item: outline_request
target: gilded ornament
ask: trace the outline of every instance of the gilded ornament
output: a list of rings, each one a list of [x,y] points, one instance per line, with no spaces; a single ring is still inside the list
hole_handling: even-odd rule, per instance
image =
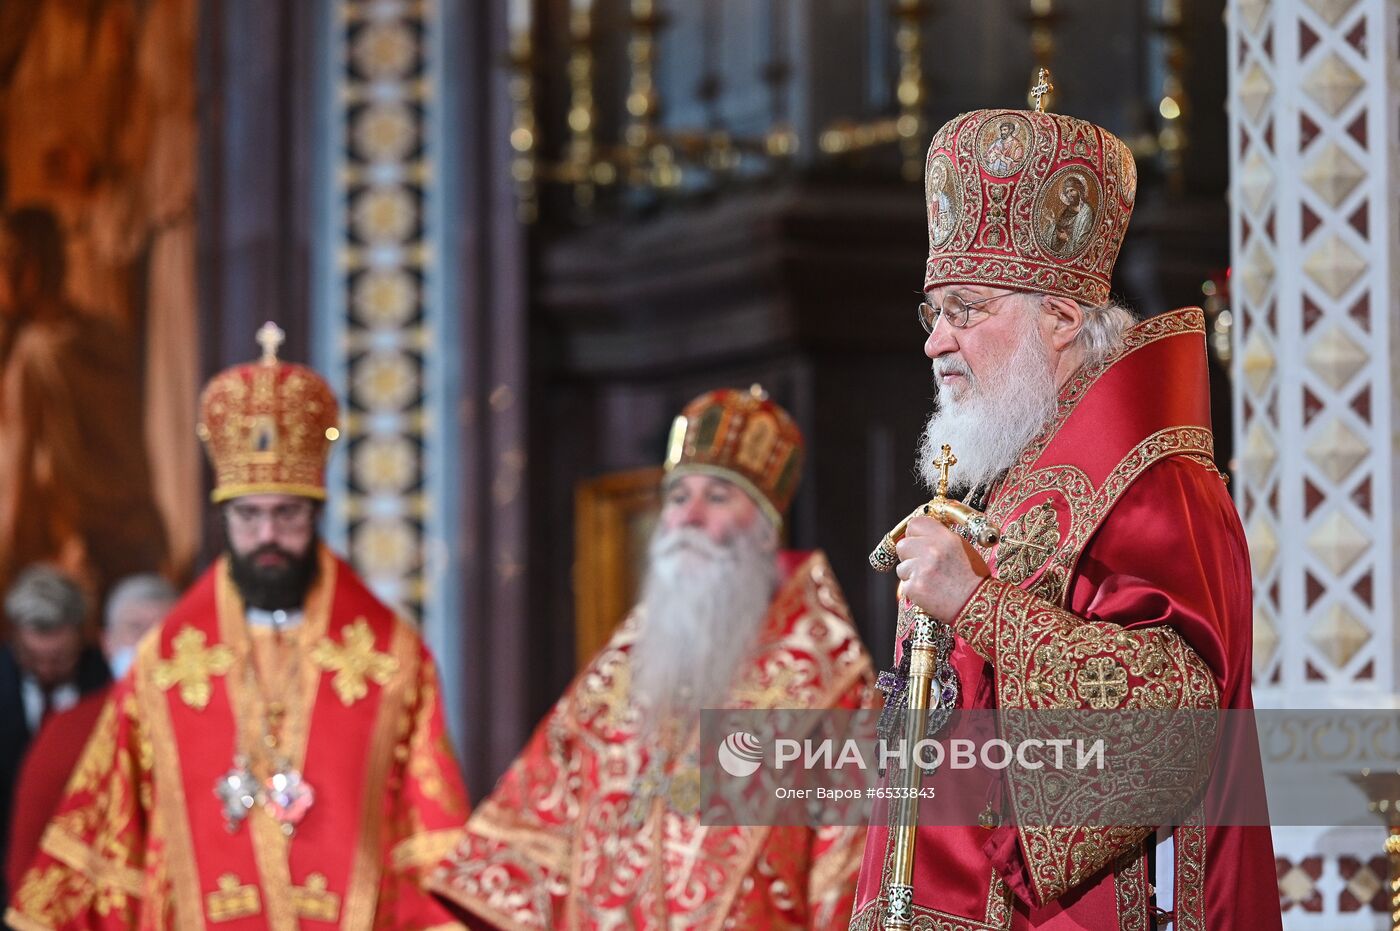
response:
[[[1030,509],[1006,528],[996,552],[996,574],[998,579],[1018,585],[1036,574],[1055,552],[1060,542],[1059,521],[1053,504],[1047,501]]]
[[[1100,656],[1088,658],[1077,672],[1076,676],[1079,693],[1092,709],[1104,710],[1119,707],[1128,693],[1128,678],[1126,670],[1111,657]]]
[[[231,649],[222,643],[207,648],[205,632],[187,627],[173,638],[171,659],[158,662],[152,674],[154,683],[162,690],[167,691],[178,683],[180,698],[186,705],[196,710],[204,710],[211,696],[211,677],[225,675],[232,666],[234,655]]]
[[[292,893],[297,913],[302,919],[332,923],[339,920],[341,897],[336,893],[328,891],[328,880],[322,873],[312,873],[307,878],[305,886],[293,888]]]
[[[708,392],[692,400],[673,422],[665,465],[668,483],[687,474],[716,475],[740,487],[752,497],[776,527],[782,527],[783,517],[795,491],[804,449],[800,431],[788,413],[770,399],[758,384],[746,391],[724,389]]]
[[[328,637],[323,637],[311,651],[311,659],[325,671],[334,673],[332,687],[343,704],[348,707],[368,694],[367,680],[385,686],[398,668],[398,661],[392,655],[375,650],[373,633],[364,618],[359,618],[345,629],[342,635],[342,644],[337,644]]]
[[[236,874],[226,873],[218,878],[219,889],[206,895],[206,911],[211,922],[218,923],[257,915],[261,913],[261,905],[258,887],[254,885],[242,884]]]

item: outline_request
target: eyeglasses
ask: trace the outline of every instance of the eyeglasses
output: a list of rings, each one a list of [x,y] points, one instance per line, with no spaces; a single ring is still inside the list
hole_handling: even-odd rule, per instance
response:
[[[269,521],[276,532],[291,532],[305,529],[311,524],[314,513],[314,507],[310,501],[305,502],[285,503],[268,508],[261,508],[247,504],[231,504],[225,510],[230,525],[239,530],[254,531]]]
[[[1008,291],[988,297],[967,301],[955,294],[950,294],[944,297],[941,307],[935,307],[926,296],[919,304],[917,310],[919,322],[927,334],[932,334],[941,316],[946,318],[955,328],[967,328],[972,308],[978,305],[1001,298],[1009,296],[1015,292]]]

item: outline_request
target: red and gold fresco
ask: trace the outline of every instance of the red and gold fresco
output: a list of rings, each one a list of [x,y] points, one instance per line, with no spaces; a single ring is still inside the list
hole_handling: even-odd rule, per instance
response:
[[[196,0],[3,0],[0,4],[0,201],[7,215],[36,208],[55,219],[66,267],[59,299],[39,313],[18,301],[0,319],[0,583],[34,560],[53,560],[78,573],[96,593],[129,572],[159,569],[178,576],[188,568],[198,542],[200,464],[193,434],[198,381],[195,245],[196,88],[195,83]]]

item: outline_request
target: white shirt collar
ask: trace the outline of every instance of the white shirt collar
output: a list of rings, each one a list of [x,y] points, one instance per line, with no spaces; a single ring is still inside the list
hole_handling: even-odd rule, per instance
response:
[[[288,610],[274,610],[270,611],[258,608],[248,607],[245,611],[245,615],[250,626],[272,628],[276,630],[286,630],[294,628],[301,624],[304,616],[304,611],[300,609]]]

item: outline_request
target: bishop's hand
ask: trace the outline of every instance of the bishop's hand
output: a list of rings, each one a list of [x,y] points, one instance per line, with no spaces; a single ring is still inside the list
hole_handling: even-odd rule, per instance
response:
[[[895,571],[901,582],[901,594],[930,616],[947,622],[954,619],[984,578],[991,574],[980,554],[937,519],[925,515],[910,520],[905,536],[895,545],[900,561]]]

